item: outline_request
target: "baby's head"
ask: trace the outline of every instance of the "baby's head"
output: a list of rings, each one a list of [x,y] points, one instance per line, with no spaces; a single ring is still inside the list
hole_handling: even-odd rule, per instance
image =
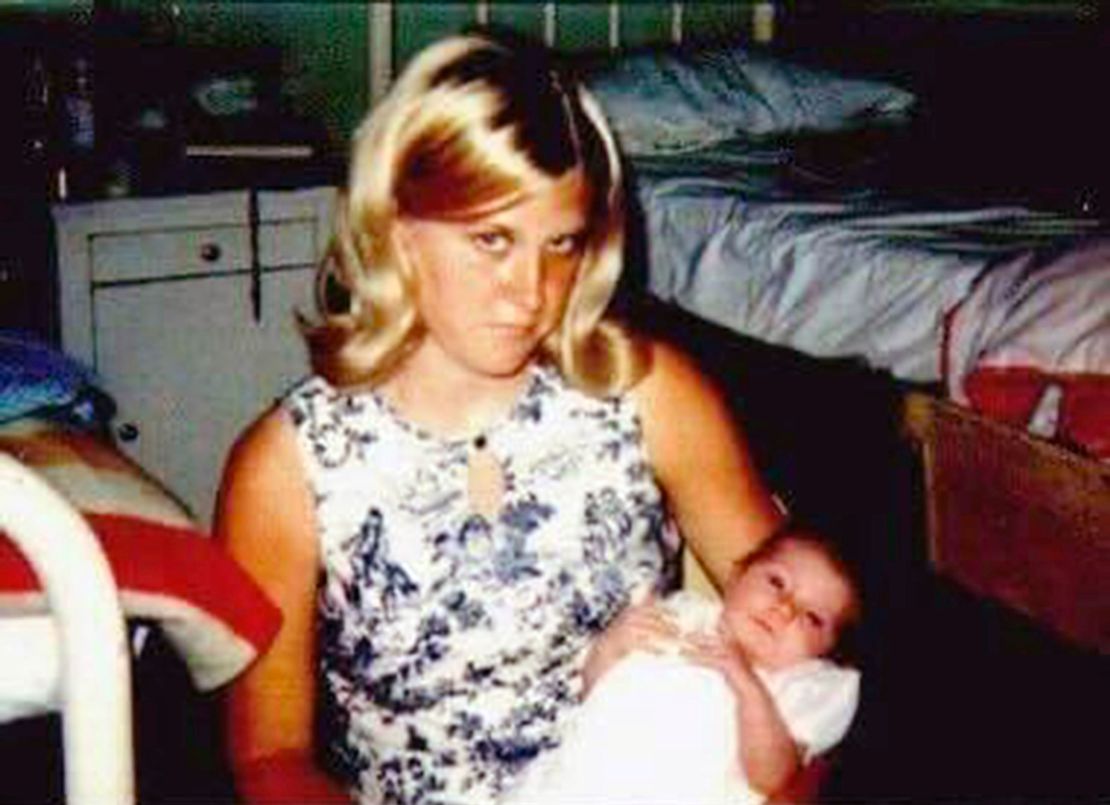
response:
[[[775,534],[737,564],[723,591],[723,626],[753,664],[768,670],[781,669],[812,658],[830,655],[838,645],[845,629],[855,625],[862,613],[859,592],[849,568],[826,537],[808,528],[790,527]]]

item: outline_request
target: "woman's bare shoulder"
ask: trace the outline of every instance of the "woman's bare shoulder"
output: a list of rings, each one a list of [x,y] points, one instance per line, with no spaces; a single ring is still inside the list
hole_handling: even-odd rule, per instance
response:
[[[254,471],[263,471],[287,460],[298,460],[298,450],[295,434],[287,412],[281,406],[275,406],[259,417],[237,438],[230,451],[227,466],[238,470],[240,467]]]
[[[310,531],[311,520],[310,499],[304,465],[291,421],[283,409],[275,407],[260,417],[242,433],[231,449],[226,463],[217,506],[216,528],[218,536],[241,540],[249,534]],[[264,522],[268,527],[264,529],[259,527]]]
[[[674,416],[679,415],[686,417],[697,414],[698,406],[710,402],[714,411],[719,411],[724,402],[716,386],[703,372],[694,360],[678,348],[663,339],[644,339],[644,347],[648,356],[648,368],[644,376],[633,390],[641,415],[648,423],[675,424]]]
[[[651,362],[647,375],[636,388],[638,407],[652,469],[665,491],[685,539],[714,579],[723,583],[733,562],[771,532],[782,516],[763,483],[741,424],[723,393],[689,356],[663,341],[649,342]]]

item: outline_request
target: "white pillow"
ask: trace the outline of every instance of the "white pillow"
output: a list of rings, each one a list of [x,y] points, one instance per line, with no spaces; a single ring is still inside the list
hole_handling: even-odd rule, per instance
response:
[[[596,94],[619,137],[624,151],[631,156],[688,152],[743,135],[760,136],[808,131],[833,131],[906,121],[916,98],[910,91],[877,79],[847,76],[794,63],[769,54],[733,46],[699,50],[655,50],[619,57],[586,79],[587,86]]]

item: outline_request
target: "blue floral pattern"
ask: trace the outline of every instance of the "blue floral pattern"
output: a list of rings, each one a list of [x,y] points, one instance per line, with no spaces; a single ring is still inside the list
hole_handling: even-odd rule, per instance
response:
[[[468,444],[439,438],[400,418],[377,393],[341,393],[317,377],[303,382],[283,401],[299,437],[315,496],[323,569],[319,598],[322,714],[330,763],[352,783],[365,803],[491,803],[531,760],[556,746],[563,722],[576,703],[581,666],[588,643],[639,591],[665,588],[674,581],[677,541],[646,458],[639,419],[629,396],[596,399],[570,388],[552,367],[535,366],[527,388],[508,415],[486,433],[488,449],[500,464],[505,490],[498,513],[487,518],[471,508],[467,493]]]

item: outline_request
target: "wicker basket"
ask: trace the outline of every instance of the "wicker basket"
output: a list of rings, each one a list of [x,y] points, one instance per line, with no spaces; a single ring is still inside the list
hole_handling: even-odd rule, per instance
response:
[[[921,445],[924,457],[930,554],[934,569],[976,593],[996,600],[1018,610],[1070,640],[1105,653],[1110,651],[1110,467],[925,394],[908,395],[905,419],[910,433]]]

